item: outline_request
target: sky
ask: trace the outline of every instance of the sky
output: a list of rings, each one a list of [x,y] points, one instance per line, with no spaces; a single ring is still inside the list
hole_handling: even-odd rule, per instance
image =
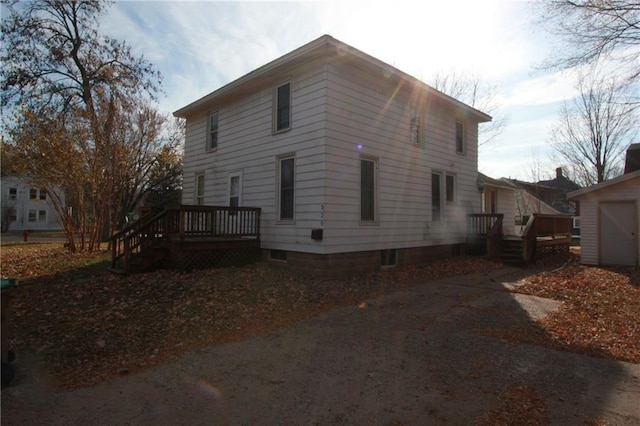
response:
[[[533,23],[534,9],[523,0],[390,1],[301,1],[297,2],[179,1],[118,1],[101,20],[101,29],[105,34],[127,41],[136,55],[142,55],[162,73],[165,95],[159,99],[161,111],[172,112],[271,61],[325,34],[333,37],[428,83],[439,73],[478,74],[484,83],[496,86],[496,101],[507,122],[504,132],[489,145],[480,148],[479,170],[493,178],[508,177],[526,180],[552,177],[555,168],[564,165],[554,161],[548,143],[551,129],[556,121],[563,101],[575,96],[574,80],[565,73],[541,70],[540,65],[553,50],[553,41]]]

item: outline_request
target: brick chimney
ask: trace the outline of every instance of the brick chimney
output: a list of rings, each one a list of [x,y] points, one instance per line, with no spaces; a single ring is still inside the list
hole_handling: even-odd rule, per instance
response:
[[[563,172],[561,167],[557,167],[556,170],[556,179],[562,178],[563,176]]]

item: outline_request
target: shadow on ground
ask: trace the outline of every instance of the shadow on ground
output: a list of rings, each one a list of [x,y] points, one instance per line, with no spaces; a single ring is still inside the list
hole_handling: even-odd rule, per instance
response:
[[[503,330],[524,325],[558,307],[553,301],[506,292],[531,271],[507,268],[500,270],[433,281],[414,288],[330,312],[273,333],[191,352],[176,360],[134,376],[124,377],[95,387],[68,391],[52,391],[43,373],[28,369],[19,383],[2,391],[3,424],[103,425],[120,424],[152,425],[163,424],[386,424],[595,424],[598,420],[620,425],[640,423],[637,402],[640,395],[640,366],[524,344],[514,344],[488,335],[486,330]]]

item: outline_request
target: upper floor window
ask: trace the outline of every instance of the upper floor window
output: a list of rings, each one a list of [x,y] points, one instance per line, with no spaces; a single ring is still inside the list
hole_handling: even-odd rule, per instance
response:
[[[34,188],[31,188],[29,192],[29,197],[32,201],[33,200],[37,199],[38,195],[38,190]]]
[[[415,109],[411,111],[410,128],[410,139],[411,143],[416,144],[420,144],[420,117],[419,110]]]
[[[39,194],[39,199],[42,200],[46,200],[46,194],[47,196],[46,190],[42,189],[40,189]]]
[[[195,200],[197,205],[204,205],[204,201],[205,179],[205,175],[202,173],[200,173],[196,175],[196,183]]]
[[[360,172],[360,220],[364,222],[372,222],[376,220],[376,216],[375,212],[376,208],[376,202],[375,198],[376,192],[376,159],[366,159],[362,158],[360,161],[361,174]]]
[[[291,100],[290,83],[286,83],[276,88],[276,97],[275,120],[275,132],[290,129],[291,113]]]
[[[294,220],[295,188],[295,162],[294,157],[290,156],[288,157],[283,157],[279,159],[279,220]]]
[[[17,188],[12,187],[10,188],[9,189],[9,200],[16,200],[17,198]]]
[[[465,127],[463,123],[457,121],[456,124],[456,152],[460,154],[465,153],[466,149],[465,148]]]
[[[217,148],[218,140],[218,124],[219,126],[218,112],[215,112],[210,115],[209,120],[209,128],[208,137],[207,150],[214,150]]]

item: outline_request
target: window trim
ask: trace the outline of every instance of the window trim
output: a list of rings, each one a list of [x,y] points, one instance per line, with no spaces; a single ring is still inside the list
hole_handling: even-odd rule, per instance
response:
[[[276,187],[277,195],[276,193],[277,207],[277,223],[288,224],[294,224],[296,216],[296,204],[295,200],[296,188],[296,161],[295,154],[288,154],[277,157],[277,183]],[[293,182],[291,202],[291,217],[283,217],[282,200],[283,187],[282,186],[282,165],[283,161],[287,161],[292,159],[293,163],[293,177],[292,175]]]
[[[219,135],[219,111],[213,111],[208,115],[207,128],[207,139],[206,152],[212,152],[216,151],[218,147]],[[212,119],[215,115],[216,119],[216,125],[215,129],[212,129]],[[214,133],[215,135],[215,146],[212,146],[212,144]]]
[[[10,187],[9,189],[8,196],[8,200],[13,201],[17,200],[17,194],[18,192],[17,187]]]
[[[273,97],[273,133],[275,134],[285,132],[290,130],[292,126],[292,107],[291,109],[292,101],[292,96],[291,81],[286,81],[276,86],[274,90]],[[279,127],[280,123],[280,111],[283,109],[280,104],[279,90],[285,86],[288,86],[288,103],[286,107],[288,108],[288,119],[287,126],[281,128]]]
[[[379,180],[378,176],[379,170],[379,159],[375,157],[364,156],[360,156],[359,159],[359,212],[359,221],[360,225],[376,225],[379,223],[378,206],[378,192]],[[369,162],[373,164],[373,183],[372,200],[373,204],[372,209],[373,219],[363,219],[363,192],[362,169],[363,162]]]
[[[421,145],[422,138],[421,135],[421,113],[419,108],[411,108],[410,127],[410,132],[409,139],[412,144],[417,146]]]
[[[29,199],[32,200],[37,200],[38,198],[38,192],[37,188],[30,188],[29,191]]]
[[[204,200],[205,196],[204,196],[206,185],[206,180],[204,172],[195,172],[194,183],[195,186],[194,191],[194,203],[197,205],[204,205]],[[200,178],[202,181],[202,187],[200,187]],[[200,193],[200,189],[203,191]]]
[[[466,127],[465,123],[461,120],[456,119],[455,124],[455,149],[457,154],[461,155],[465,155],[467,151],[466,146],[467,144]],[[462,132],[458,133],[458,131],[460,125],[461,131]]]
[[[440,223],[444,222],[444,215],[443,192],[443,184],[442,179],[444,172],[435,170],[431,172],[431,223]],[[438,192],[439,190],[438,199],[438,211],[437,220],[435,213],[436,212],[433,201],[434,201],[434,196],[433,192],[434,186],[434,176],[438,176]]]
[[[227,189],[227,202],[229,207],[234,207],[238,207],[242,205],[242,190],[243,180],[242,171],[237,172],[233,172],[228,175]],[[233,178],[238,178],[238,184],[237,205],[233,206],[231,200],[232,197],[231,190],[232,189],[231,184]]]
[[[444,173],[445,177],[445,202],[449,204],[454,204],[457,200],[457,176],[453,173]],[[449,197],[449,178],[452,178],[451,199]]]

